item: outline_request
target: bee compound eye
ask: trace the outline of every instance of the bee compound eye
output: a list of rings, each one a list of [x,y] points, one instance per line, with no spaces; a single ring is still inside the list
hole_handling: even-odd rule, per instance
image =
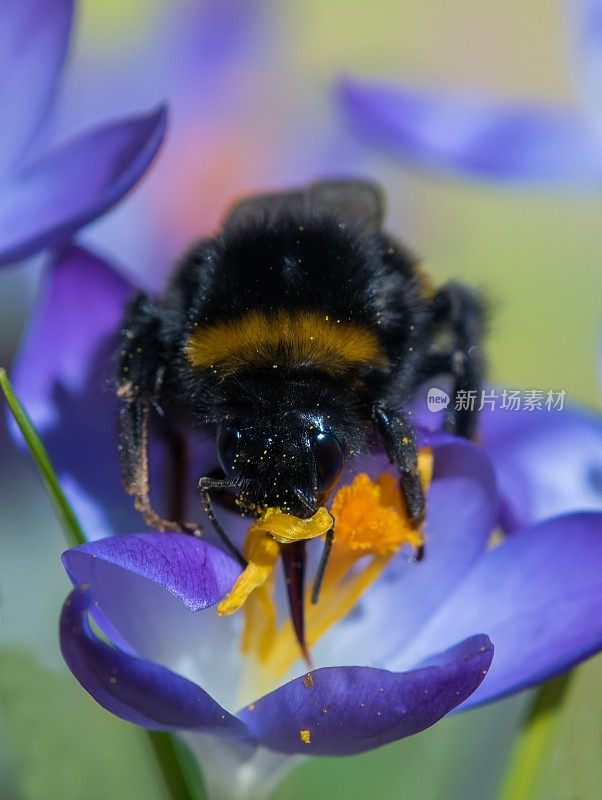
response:
[[[219,462],[227,477],[232,477],[236,469],[236,461],[239,453],[242,436],[241,432],[235,428],[227,427],[218,430],[217,441],[217,453]]]
[[[315,461],[317,477],[317,487],[319,494],[330,488],[337,480],[342,472],[344,465],[344,455],[340,444],[336,437],[329,433],[321,431],[312,436],[311,443],[311,448]]]

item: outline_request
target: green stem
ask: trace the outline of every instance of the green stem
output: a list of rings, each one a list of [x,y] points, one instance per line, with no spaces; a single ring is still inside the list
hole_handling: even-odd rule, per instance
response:
[[[4,369],[0,368],[0,386],[15,421],[24,437],[30,453],[41,475],[50,498],[53,503],[68,544],[73,547],[85,543],[86,539],[82,528],[74,512],[61,487],[48,454],[38,435],[28,414],[15,393]]]
[[[173,736],[166,733],[147,731],[149,741],[159,767],[166,787],[172,800],[204,800],[205,796],[202,779],[194,758],[183,743]]]
[[[22,434],[32,457],[40,473],[49,496],[53,504],[68,545],[72,547],[83,544],[87,541],[80,523],[61,486],[49,456],[27,412],[17,396],[4,369],[0,368],[0,389],[4,395],[12,415]],[[160,771],[172,800],[202,800],[205,796],[202,786],[202,779],[193,758],[184,746],[171,734],[146,731]]]
[[[536,784],[541,771],[542,761],[548,754],[556,733],[564,699],[570,684],[572,673],[567,673],[543,684],[538,690],[531,708],[513,747],[497,798],[497,800],[533,800]]]

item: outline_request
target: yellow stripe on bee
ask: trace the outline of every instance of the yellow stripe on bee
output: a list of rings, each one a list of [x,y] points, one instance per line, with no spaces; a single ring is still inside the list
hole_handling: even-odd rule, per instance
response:
[[[186,356],[193,366],[203,368],[217,368],[222,374],[229,374],[251,366],[284,367],[306,365],[319,367],[336,374],[344,372],[352,366],[364,364],[386,364],[386,358],[376,335],[365,327],[354,323],[331,319],[328,315],[311,312],[292,313],[281,311],[272,315],[256,312],[250,312],[237,319],[198,328],[190,337],[185,347]]]

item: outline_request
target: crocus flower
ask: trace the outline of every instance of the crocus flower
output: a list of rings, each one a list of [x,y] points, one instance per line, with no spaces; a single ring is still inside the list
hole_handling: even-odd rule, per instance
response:
[[[100,216],[121,199],[145,172],[160,146],[165,130],[165,110],[161,108],[146,115],[134,116],[97,126],[63,144],[46,151],[42,148],[41,135],[54,101],[69,42],[74,8],[74,0],[3,0],[0,4],[0,206],[0,265],[16,261],[71,237],[78,229]]]
[[[598,185],[602,171],[602,5],[601,0],[580,0],[571,5],[572,24],[567,27],[576,29],[576,56],[575,61],[576,99],[572,105],[546,105],[542,103],[506,103],[469,95],[422,89],[405,84],[390,84],[352,78],[344,80],[339,87],[339,98],[344,112],[351,125],[367,140],[419,169],[450,173],[464,177],[533,184],[556,182]]]
[[[346,580],[339,581],[336,569],[324,589],[330,601],[316,606],[310,671],[302,661],[286,628],[272,629],[269,649],[262,648],[268,613],[246,616],[245,655],[241,653],[241,613],[219,618],[214,607],[228,594],[240,574],[240,566],[211,542],[180,534],[143,533],[120,489],[114,430],[116,407],[108,383],[111,343],[129,287],[122,276],[92,254],[73,246],[61,253],[48,273],[36,314],[16,367],[15,382],[56,463],[66,491],[90,535],[99,538],[64,554],[64,563],[75,588],[65,604],[61,621],[61,643],[66,662],[79,681],[106,709],[123,718],[152,729],[181,731],[200,759],[215,797],[264,797],[297,755],[358,753],[422,730],[453,710],[487,702],[547,679],[597,651],[602,643],[602,621],[598,612],[602,598],[602,513],[573,513],[529,526],[492,549],[489,541],[498,521],[498,497],[492,465],[485,451],[467,442],[431,435],[435,469],[428,493],[427,557],[416,565],[403,549],[381,564],[377,543],[368,539],[368,563],[355,560]],[[352,464],[342,484],[388,475],[395,481],[384,453],[377,452]],[[194,470],[205,475],[216,463],[214,442],[198,441]],[[223,510],[227,531],[240,538],[249,523]],[[354,581],[362,585],[352,608],[344,593]],[[282,614],[284,594],[279,580],[275,582],[276,613]],[[110,643],[98,637],[89,624],[90,614]]]

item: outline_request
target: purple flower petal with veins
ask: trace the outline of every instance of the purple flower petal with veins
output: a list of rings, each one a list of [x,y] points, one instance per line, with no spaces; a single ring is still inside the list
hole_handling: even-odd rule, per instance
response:
[[[215,603],[220,593],[220,580],[227,577],[228,561],[230,579],[221,584],[221,593],[225,593],[239,568],[228,555],[206,544],[182,535],[135,535],[97,542],[66,552],[63,559],[76,588],[65,603],[61,619],[61,645],[66,662],[81,684],[100,704],[118,716],[152,729],[178,729],[208,732],[218,736],[231,736],[286,753],[306,752],[310,744],[309,751],[319,754],[350,754],[372,748],[427,728],[468,697],[484,678],[494,651],[487,636],[475,636],[440,654],[433,654],[428,663],[403,674],[366,667],[337,667],[312,670],[311,680],[296,678],[233,716],[194,683],[160,664],[106,644],[92,633],[86,615],[98,608],[101,622],[106,612],[107,584],[123,604],[129,596],[121,591],[123,579],[134,595],[136,586],[111,566],[167,588],[190,608],[207,608]],[[213,663],[222,663],[223,655],[213,638],[189,643],[190,651],[196,646],[211,648]],[[310,733],[308,742],[299,733],[307,729]],[[159,605],[152,612],[161,615]],[[79,584],[81,576],[89,580]]]
[[[228,713],[198,686],[160,666],[120,651],[97,638],[91,630],[87,617],[90,599],[85,590],[76,587],[65,602],[60,622],[60,634],[63,655],[68,666],[82,684],[102,706],[117,716],[152,730],[192,729],[217,735],[241,737],[248,736],[244,724]]]
[[[457,706],[460,697],[469,697],[484,679],[493,658],[493,648],[487,636],[477,635],[460,643],[434,658],[432,664],[401,673],[367,667],[335,667],[318,669],[311,672],[311,684],[303,675],[280,687],[240,712],[240,717],[263,745],[279,752],[321,755],[348,755],[366,751],[417,733],[431,726]]]

